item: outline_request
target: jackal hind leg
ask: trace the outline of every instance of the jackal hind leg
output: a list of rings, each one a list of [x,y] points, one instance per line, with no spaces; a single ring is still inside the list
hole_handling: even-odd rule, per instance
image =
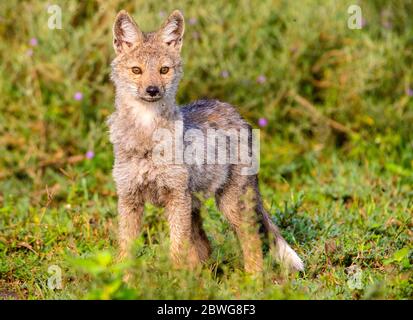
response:
[[[244,268],[247,273],[255,274],[261,272],[263,267],[263,258],[262,243],[259,231],[259,226],[254,208],[254,204],[253,189],[250,185],[250,176],[245,176],[232,174],[224,187],[217,192],[216,197],[217,206],[227,219],[237,234],[243,252],[244,262]]]
[[[202,222],[202,218],[200,212],[201,202],[195,195],[192,199],[192,240],[196,248],[199,257],[202,262],[206,262],[211,254],[211,246],[206,234],[203,228]]]

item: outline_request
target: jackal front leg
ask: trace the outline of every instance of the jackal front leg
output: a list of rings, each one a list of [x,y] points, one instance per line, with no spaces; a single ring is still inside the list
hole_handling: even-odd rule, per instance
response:
[[[192,219],[191,215],[192,209],[192,199],[189,192],[181,192],[177,191],[172,194],[165,208],[169,224],[170,232],[170,251],[171,257],[175,265],[180,268],[188,266],[191,269],[197,266],[200,262],[199,256],[193,241],[192,231]]]
[[[123,260],[130,255],[131,245],[137,237],[139,233],[144,209],[143,203],[133,202],[127,200],[127,199],[120,197],[118,201],[119,227],[119,233],[118,237],[119,245],[119,260]]]

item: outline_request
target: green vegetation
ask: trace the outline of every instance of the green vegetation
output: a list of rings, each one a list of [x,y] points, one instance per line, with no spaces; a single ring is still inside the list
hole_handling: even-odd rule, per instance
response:
[[[56,1],[62,8],[62,30],[48,30],[47,1],[28,1],[8,0],[0,4],[0,299],[125,298],[243,298],[266,299],[411,299],[413,295],[413,132],[413,36],[413,1],[358,1],[363,11],[363,30],[347,29],[348,6],[356,1],[209,1]],[[147,206],[142,236],[135,244],[136,259],[122,266],[114,262],[116,254],[116,195],[111,173],[113,158],[104,119],[113,111],[114,90],[109,80],[110,62],[113,57],[111,29],[116,12],[122,8],[129,10],[144,30],[157,28],[169,12],[176,8],[181,9],[186,17],[186,34],[184,45],[185,75],[180,88],[178,100],[182,104],[201,97],[217,98],[238,106],[241,114],[257,127],[259,118],[266,118],[269,124],[261,128],[261,187],[267,206],[286,237],[306,263],[306,272],[286,277],[268,257],[263,279],[251,279],[243,273],[239,244],[227,223],[208,198],[203,214],[206,228],[214,247],[213,257],[207,265],[195,272],[173,271],[167,258],[168,227],[161,209]],[[47,287],[48,267],[58,265],[62,270],[63,290],[51,290]],[[129,289],[120,281],[125,268],[134,269],[136,278]]]

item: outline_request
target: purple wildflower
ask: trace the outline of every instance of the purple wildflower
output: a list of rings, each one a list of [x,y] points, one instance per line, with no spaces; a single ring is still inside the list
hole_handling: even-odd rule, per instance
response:
[[[192,35],[193,39],[198,40],[200,38],[200,34],[197,32],[193,32]]]
[[[298,46],[294,46],[296,45],[290,47],[290,52],[292,53],[296,53],[298,50]]]
[[[95,155],[93,151],[92,150],[88,150],[85,155],[86,158],[89,159],[95,158],[94,157]]]
[[[260,127],[264,127],[268,125],[268,120],[265,118],[259,118],[258,123],[258,124]]]
[[[391,23],[392,17],[392,13],[391,11],[386,9],[381,12],[381,18],[382,24],[385,29],[391,29],[392,27],[392,21]]]
[[[409,95],[407,96],[412,97],[413,95],[413,89],[409,87],[409,88],[406,89],[406,95]]]
[[[30,57],[33,56],[33,50],[32,49],[28,49],[26,52],[26,56]]]
[[[388,21],[384,21],[386,22],[383,22],[383,25],[385,29],[391,29],[392,27],[392,23]]]
[[[76,92],[74,95],[74,99],[78,101],[81,101],[83,98],[83,94],[80,92]]]
[[[266,82],[266,77],[264,75],[260,75],[261,76],[258,76],[256,81],[258,82],[256,83],[262,84]]]
[[[366,19],[362,17],[361,22],[361,26],[362,28],[366,26],[367,24],[367,20]]]
[[[190,26],[191,25],[195,25],[197,23],[197,19],[195,17],[191,17],[188,22]]]
[[[227,70],[223,70],[221,73],[221,77],[224,78],[228,78],[229,76],[229,72]]]
[[[33,47],[38,45],[38,41],[37,38],[33,38],[35,37],[31,38],[29,44],[30,42],[31,47],[32,45]]]

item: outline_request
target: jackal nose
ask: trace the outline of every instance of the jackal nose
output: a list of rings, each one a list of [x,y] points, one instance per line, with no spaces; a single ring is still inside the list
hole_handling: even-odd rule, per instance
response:
[[[152,97],[153,97],[159,94],[159,88],[156,86],[149,86],[146,88],[146,92]]]

